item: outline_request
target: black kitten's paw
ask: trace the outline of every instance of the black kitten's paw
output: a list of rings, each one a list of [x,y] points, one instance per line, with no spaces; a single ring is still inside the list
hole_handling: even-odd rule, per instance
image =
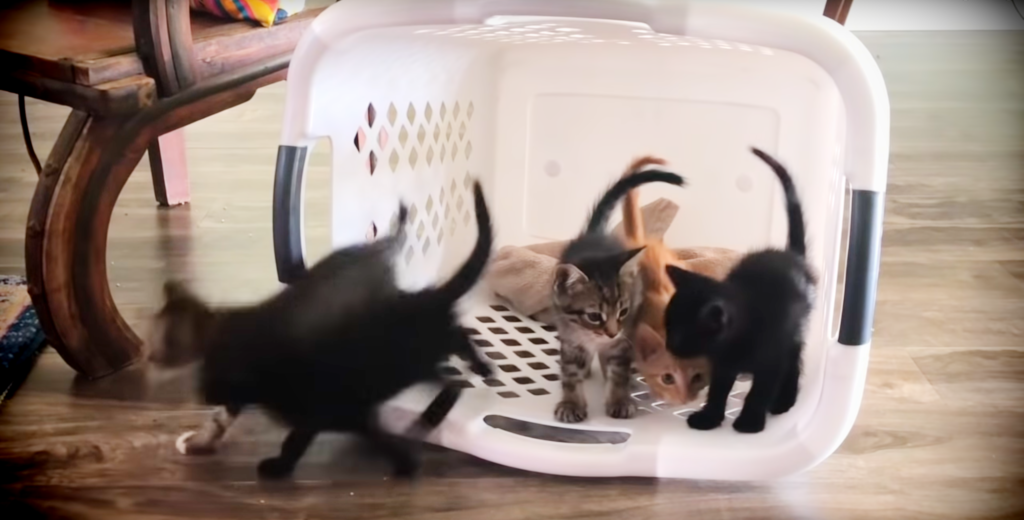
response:
[[[274,457],[265,459],[259,463],[257,469],[259,477],[263,479],[280,479],[289,476],[294,470],[295,464],[279,457]]]
[[[636,414],[637,408],[636,404],[630,399],[622,400],[612,401],[606,402],[606,413],[609,417],[617,419],[627,419],[631,418]]]
[[[587,411],[586,404],[575,401],[563,400],[556,406],[554,414],[557,420],[564,423],[578,423],[584,421],[587,417]]]
[[[762,431],[765,426],[766,418],[764,413],[747,413],[741,412],[733,424],[734,430],[740,433],[757,433]]]
[[[394,478],[399,479],[413,479],[419,472],[421,464],[418,458],[413,456],[406,457],[400,457],[392,461]]]
[[[687,424],[692,428],[698,430],[711,430],[720,426],[724,420],[724,414],[714,413],[705,409],[703,409],[690,415],[687,419]]]
[[[797,398],[797,394],[796,390],[790,391],[787,389],[782,389],[778,394],[768,410],[772,415],[778,415],[786,413],[795,405]]]

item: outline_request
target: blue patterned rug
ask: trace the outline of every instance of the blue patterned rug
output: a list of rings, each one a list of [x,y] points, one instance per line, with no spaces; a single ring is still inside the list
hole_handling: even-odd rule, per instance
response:
[[[33,365],[37,355],[43,348],[45,337],[27,291],[26,279],[16,276],[0,276],[0,403],[10,397],[24,379]]]

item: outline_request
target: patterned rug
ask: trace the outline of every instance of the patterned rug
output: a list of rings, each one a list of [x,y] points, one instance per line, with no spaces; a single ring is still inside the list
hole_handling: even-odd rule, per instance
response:
[[[34,363],[36,356],[42,349],[45,337],[27,291],[26,279],[16,276],[0,276],[0,403],[10,397],[27,375]]]

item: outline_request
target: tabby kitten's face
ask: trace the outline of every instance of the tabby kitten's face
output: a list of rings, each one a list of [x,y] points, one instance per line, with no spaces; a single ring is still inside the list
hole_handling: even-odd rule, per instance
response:
[[[554,285],[554,295],[555,307],[563,319],[599,338],[610,339],[619,337],[632,319],[640,300],[642,288],[638,271],[639,249],[619,254],[582,266],[561,263],[556,270]]]

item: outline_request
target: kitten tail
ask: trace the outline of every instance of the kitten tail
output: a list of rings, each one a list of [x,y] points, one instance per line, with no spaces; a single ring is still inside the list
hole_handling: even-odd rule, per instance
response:
[[[655,182],[662,182],[678,186],[683,186],[684,182],[683,178],[677,174],[664,171],[651,169],[636,173],[621,179],[609,188],[595,206],[584,234],[603,234],[611,214],[617,203],[621,199],[632,190],[642,185]]]
[[[473,187],[475,209],[478,231],[477,241],[472,252],[464,264],[449,281],[438,290],[444,299],[454,302],[471,290],[483,273],[491,254],[493,242],[493,235],[490,216],[480,183],[476,180]]]
[[[631,246],[639,246],[644,244],[646,240],[644,229],[643,217],[639,205],[639,193],[634,189],[627,193],[623,202],[623,229],[626,240]],[[624,173],[622,178],[627,178],[650,166],[666,166],[666,161],[660,158],[651,156],[645,156],[635,160],[629,165]]]
[[[757,148],[752,147],[751,151],[771,168],[778,178],[784,191],[786,208],[788,220],[788,240],[787,249],[792,252],[802,257],[806,256],[805,226],[801,204],[794,183],[786,168],[766,153]]]

